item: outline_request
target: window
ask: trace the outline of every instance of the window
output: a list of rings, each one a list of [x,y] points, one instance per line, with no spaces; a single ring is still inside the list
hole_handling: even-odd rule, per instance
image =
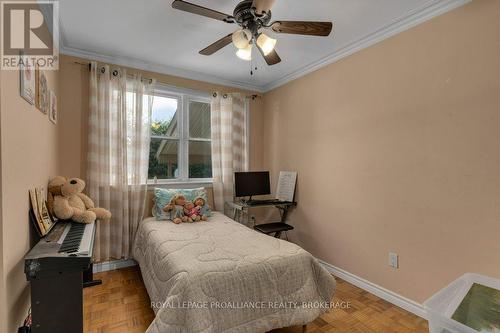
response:
[[[148,175],[151,182],[167,182],[178,181],[182,182],[195,181],[211,181],[212,175],[211,136],[211,119],[210,100],[208,96],[191,92],[187,93],[174,88],[166,89],[160,88],[155,93],[152,110],[151,138]]]

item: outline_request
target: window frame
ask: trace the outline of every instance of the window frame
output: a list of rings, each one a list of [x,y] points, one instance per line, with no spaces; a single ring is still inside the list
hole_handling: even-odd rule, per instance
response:
[[[154,97],[161,97],[177,99],[178,103],[177,115],[178,129],[178,137],[150,135],[151,139],[155,138],[159,139],[178,140],[178,163],[179,177],[172,179],[160,179],[148,178],[147,185],[196,184],[211,184],[214,178],[189,178],[189,141],[206,142],[212,142],[212,139],[200,138],[191,138],[189,132],[189,105],[191,101],[211,104],[211,97],[209,93],[188,89],[184,89],[162,84],[157,85],[154,92]]]

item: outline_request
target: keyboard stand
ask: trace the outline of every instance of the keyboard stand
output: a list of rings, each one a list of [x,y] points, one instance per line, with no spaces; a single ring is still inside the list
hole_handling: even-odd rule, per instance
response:
[[[239,223],[245,224],[257,231],[270,235],[274,234],[274,237],[279,238],[281,237],[282,233],[294,229],[294,227],[286,223],[289,209],[296,206],[297,202],[266,202],[254,204],[249,204],[245,202],[240,202],[226,202],[226,205],[230,207],[233,211],[232,214],[232,218]],[[257,207],[276,207],[280,212],[280,221],[273,223],[266,223],[255,225],[255,220],[251,227],[250,224],[248,212],[249,208],[255,208]],[[244,216],[246,216],[246,221],[245,221]]]
[[[71,332],[74,333],[83,333],[83,304],[82,281],[82,270],[72,270],[61,272],[47,272],[41,276],[39,275],[34,279],[30,281],[31,287],[31,301],[33,324],[30,332],[37,333]]]
[[[83,288],[90,287],[97,285],[101,285],[102,284],[102,280],[99,279],[95,280],[93,278],[93,263],[91,263],[89,268],[87,270],[83,271],[83,280],[82,284]]]
[[[269,223],[261,224],[254,226],[254,229],[260,232],[265,234],[270,235],[274,233],[274,237],[277,238],[281,238],[282,233],[294,229],[294,227],[283,222],[278,222],[274,223]]]

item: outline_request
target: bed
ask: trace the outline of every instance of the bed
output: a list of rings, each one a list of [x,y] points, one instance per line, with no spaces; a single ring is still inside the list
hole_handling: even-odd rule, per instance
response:
[[[215,211],[208,222],[175,224],[150,217],[141,222],[134,245],[134,256],[140,266],[142,275],[156,315],[146,333],[181,333],[264,332],[277,328],[308,324],[327,310],[335,290],[335,280],[308,252],[289,242],[258,233],[232,220],[221,213]]]

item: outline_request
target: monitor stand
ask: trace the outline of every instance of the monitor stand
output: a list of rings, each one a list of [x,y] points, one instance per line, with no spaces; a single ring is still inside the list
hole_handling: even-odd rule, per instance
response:
[[[248,196],[250,197],[247,199],[244,198],[244,196],[241,200],[242,203],[246,203],[247,204],[252,202],[252,196]]]

